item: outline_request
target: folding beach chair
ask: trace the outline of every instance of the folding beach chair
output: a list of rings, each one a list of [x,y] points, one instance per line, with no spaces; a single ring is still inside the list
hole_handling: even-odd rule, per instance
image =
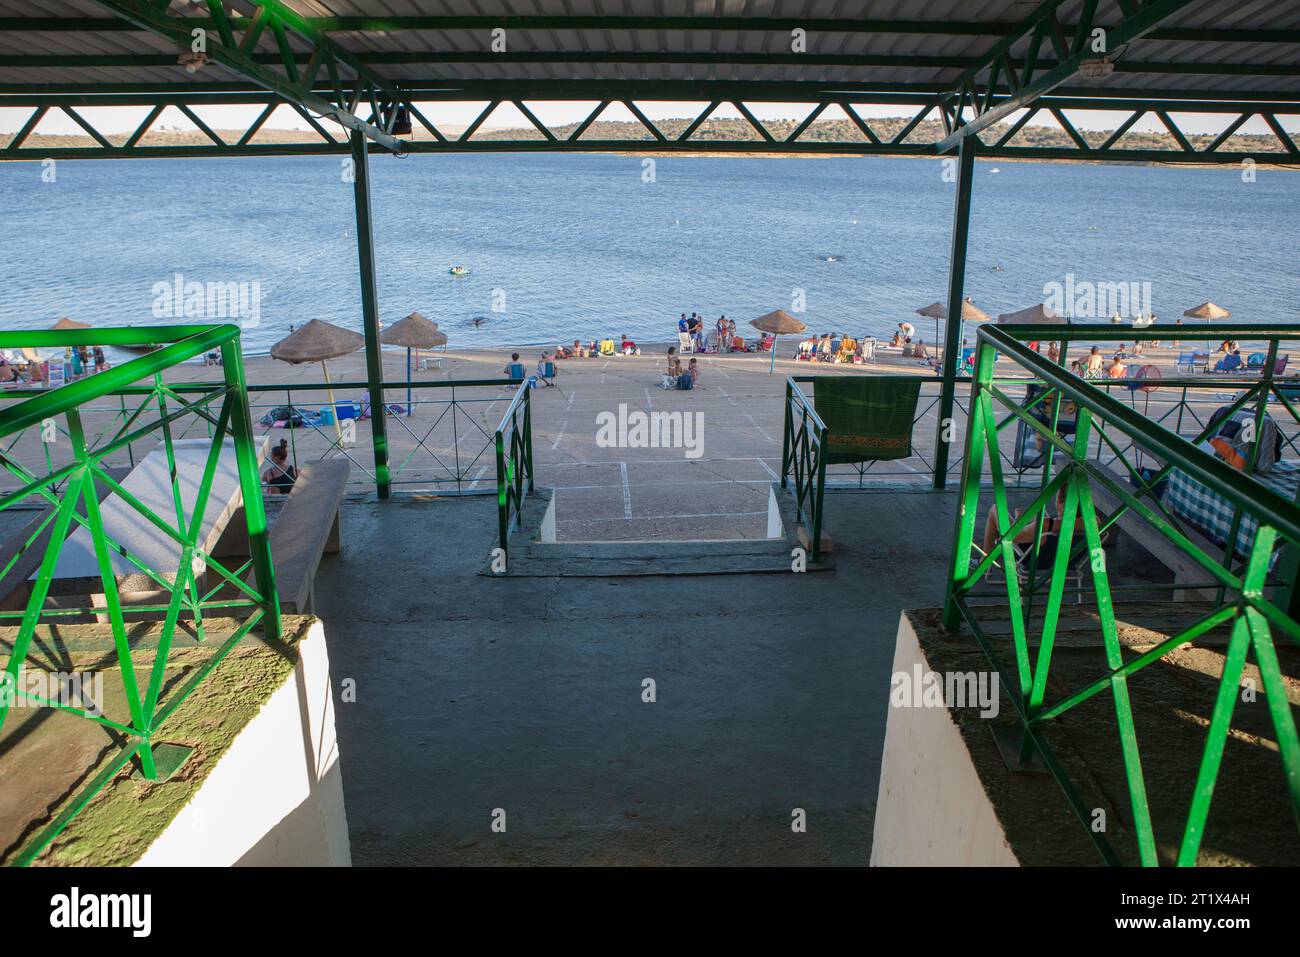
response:
[[[1207,352],[1185,351],[1180,353],[1176,365],[1179,371],[1185,371],[1188,373],[1195,373],[1197,365],[1202,365],[1208,372],[1208,362],[1209,356]]]
[[[515,362],[508,365],[507,370],[508,378],[515,381],[522,381],[525,377],[525,372],[523,363]]]
[[[1246,367],[1248,371],[1262,373],[1267,361],[1267,357],[1266,353],[1256,352],[1248,355]]]
[[[545,361],[541,364],[538,375],[538,378],[544,386],[556,386],[557,368],[553,361]]]
[[[1084,540],[1081,517],[1076,516],[1074,540],[1072,544],[1072,557],[1066,568],[1065,582],[1076,587],[1076,604],[1082,604],[1084,600],[1084,573],[1090,571],[1092,560],[1088,549],[1079,547]],[[1043,535],[1040,541],[1036,571],[1038,575],[1049,572],[1053,567],[1060,534],[1051,532]],[[1022,589],[1027,588],[1030,578],[1029,564],[1032,553],[1032,543],[1018,543],[1013,543],[1016,565],[1016,574]],[[1101,533],[1101,545],[1108,566],[1117,538],[1116,530],[1113,526]]]
[[[685,332],[678,332],[679,346],[679,354],[693,354],[695,351],[693,340],[690,334]]]
[[[613,356],[616,352],[614,340],[610,339],[605,339],[600,341],[599,346],[599,354],[602,356]]]

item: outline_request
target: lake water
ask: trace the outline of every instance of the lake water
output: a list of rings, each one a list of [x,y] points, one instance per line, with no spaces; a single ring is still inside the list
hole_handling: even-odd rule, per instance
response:
[[[671,338],[679,312],[726,313],[740,325],[779,306],[791,312],[800,289],[811,330],[885,335],[920,306],[945,298],[954,188],[939,161],[895,158],[802,158],[656,157],[652,182],[637,156],[503,154],[371,159],[381,317],[388,324],[416,309],[440,324],[455,347],[561,342],[627,333],[642,340]],[[58,162],[54,182],[43,182],[39,163],[0,163],[0,203],[4,240],[0,266],[0,328],[44,328],[63,314],[98,325],[158,325],[158,283],[257,282],[259,315],[243,334],[247,352],[264,352],[294,324],[317,318],[361,328],[352,193],[338,157],[263,158]],[[1226,306],[1240,322],[1300,321],[1300,174],[1263,170],[1246,183],[1238,169],[979,162],[976,167],[966,294],[993,316],[1040,302],[1050,281],[1150,283],[1153,311],[1166,322],[1207,298]],[[467,278],[448,275],[453,263],[470,268]],[[922,319],[917,328],[930,340],[934,326]]]

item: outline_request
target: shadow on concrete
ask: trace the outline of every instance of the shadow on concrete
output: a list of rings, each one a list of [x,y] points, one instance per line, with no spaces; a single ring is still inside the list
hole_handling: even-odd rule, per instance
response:
[[[713,575],[637,578],[489,578],[477,574],[495,543],[496,504],[489,500],[350,504],[343,507],[343,555],[323,561],[315,589],[336,683],[354,677],[358,700],[340,704],[337,719],[354,863],[361,864],[866,864],[868,857],[896,630],[901,609],[940,603],[956,499],[953,494],[892,492],[828,494],[825,523],[835,541],[835,569],[830,573]],[[807,833],[791,831],[795,808],[807,812]],[[505,811],[506,833],[491,831],[494,809]],[[654,702],[644,701],[647,678],[653,681]]]

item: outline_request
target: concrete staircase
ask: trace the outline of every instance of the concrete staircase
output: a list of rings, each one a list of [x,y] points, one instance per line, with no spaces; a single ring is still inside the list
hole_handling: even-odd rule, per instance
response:
[[[517,577],[616,577],[774,573],[790,573],[796,561],[794,550],[799,547],[793,497],[774,484],[771,491],[768,537],[713,540],[668,540],[601,542],[556,542],[553,500],[549,490],[540,490],[526,502],[520,527],[511,537],[506,575]],[[807,572],[827,571],[834,566],[829,553],[818,563],[805,562]],[[485,565],[484,574],[492,575],[490,565]]]

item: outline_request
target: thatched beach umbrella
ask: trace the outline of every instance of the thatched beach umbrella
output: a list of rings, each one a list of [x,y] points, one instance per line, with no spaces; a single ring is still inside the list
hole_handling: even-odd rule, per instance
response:
[[[65,316],[61,318],[49,328],[53,331],[78,330],[90,328],[90,324],[78,321]]]
[[[782,334],[795,334],[804,332],[807,328],[803,322],[785,312],[784,310],[778,309],[751,321],[750,325],[762,332],[770,333],[774,335],[769,375],[773,373],[776,353],[776,337]]]
[[[406,367],[408,387],[407,404],[407,416],[412,412],[412,399],[410,382],[412,369],[411,358],[412,349],[417,351],[422,348],[429,349],[446,345],[448,340],[446,335],[438,330],[436,323],[426,318],[415,311],[381,333],[381,343],[406,347],[407,359]]]
[[[327,360],[349,354],[363,347],[365,340],[360,334],[319,319],[314,319],[309,322],[272,346],[270,353],[273,358],[295,364],[306,362],[320,362],[323,371],[337,436],[341,441],[341,428],[338,421],[337,408],[328,373]]]
[[[937,350],[939,336],[939,320],[947,320],[947,313],[946,306],[938,301],[921,309],[916,310],[916,314],[935,319],[935,345]],[[991,317],[970,302],[970,298],[965,298],[962,305],[962,322],[973,324],[990,321]]]
[[[1032,324],[1067,324],[1066,318],[1042,304],[1037,304],[1012,313],[1001,314],[997,317],[996,324],[1001,325]]]
[[[1222,319],[1230,317],[1231,313],[1227,310],[1209,301],[1207,301],[1191,309],[1185,310],[1184,317],[1210,320]]]

